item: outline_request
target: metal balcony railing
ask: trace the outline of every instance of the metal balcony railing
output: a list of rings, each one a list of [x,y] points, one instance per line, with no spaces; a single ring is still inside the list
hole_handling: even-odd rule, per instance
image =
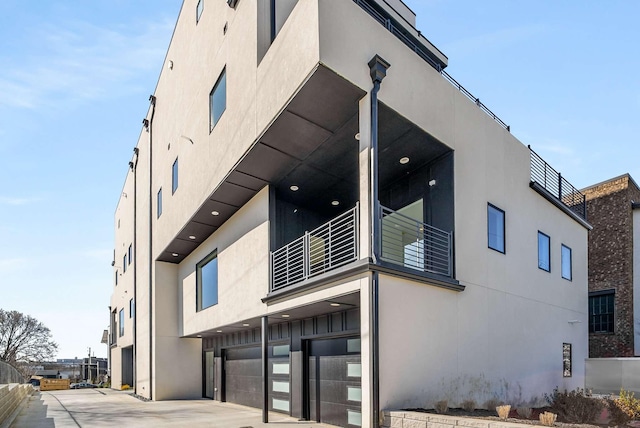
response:
[[[319,275],[350,263],[358,259],[359,238],[358,240],[359,210],[358,205],[352,209],[346,212],[286,245],[270,254],[271,262],[271,292]]]
[[[558,172],[548,164],[535,152],[528,146],[530,150],[531,160],[531,181],[536,183],[542,187],[549,193],[581,218],[586,220],[586,196],[572,185]]]
[[[432,58],[425,50],[425,49],[415,42],[397,27],[392,20],[380,13],[364,0],[352,0],[359,6],[419,56],[443,76],[446,80],[473,102],[482,110],[501,126],[505,129],[510,132],[510,127],[496,115],[476,97],[460,84],[450,75],[442,69],[441,65]]]
[[[451,278],[453,277],[453,237],[451,232],[447,232],[409,217],[385,207],[380,207],[382,221],[381,234],[381,257],[384,261],[425,272],[441,275]]]

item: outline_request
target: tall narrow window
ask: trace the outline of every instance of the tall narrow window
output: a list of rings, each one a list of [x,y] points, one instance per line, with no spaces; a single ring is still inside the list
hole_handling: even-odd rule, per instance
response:
[[[572,377],[572,347],[570,343],[563,343],[563,377]]]
[[[157,194],[157,218],[159,218],[161,216],[162,212],[162,188],[160,188]]]
[[[572,249],[562,244],[561,249],[561,262],[562,278],[566,279],[570,281],[572,280]]]
[[[128,264],[130,265],[132,261],[132,245],[131,243],[128,249]]]
[[[614,320],[615,290],[604,290],[604,291],[589,292],[589,333],[614,333]]]
[[[217,304],[218,302],[218,273],[217,250],[215,250],[196,265],[197,299],[197,311],[201,310]]]
[[[226,67],[222,72],[215,84],[210,94],[210,130],[214,130],[213,129],[226,109]]]
[[[124,309],[120,309],[119,314],[119,335],[121,338],[124,334],[124,319],[125,321]]]
[[[488,247],[505,254],[505,212],[502,210],[488,203],[488,209],[487,213],[488,221]]]
[[[116,270],[115,273],[115,284],[117,287],[118,283],[118,270]]]
[[[172,194],[175,193],[178,187],[178,159],[177,157],[172,166]]]
[[[135,308],[134,307],[134,302],[133,298],[131,298],[129,304],[129,318],[133,318]]]
[[[543,270],[550,272],[550,237],[542,232],[538,231],[538,267]]]
[[[198,23],[202,14],[204,6],[204,0],[198,0],[197,6],[196,9],[196,23]]]
[[[127,267],[127,254],[125,253],[123,257],[123,273],[126,273]]]

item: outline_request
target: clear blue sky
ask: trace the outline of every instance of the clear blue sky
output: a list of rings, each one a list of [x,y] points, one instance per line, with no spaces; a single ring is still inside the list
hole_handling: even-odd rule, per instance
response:
[[[108,306],[112,287],[113,215],[131,155],[139,134],[181,3],[177,0],[108,0],[39,2],[36,6],[17,0],[1,0],[0,7],[0,155],[4,161],[0,199],[0,308],[25,312],[46,323],[60,347],[58,358],[82,357],[90,346],[97,356],[106,356],[107,346],[99,343],[102,331],[108,326]],[[628,172],[640,181],[638,137],[640,133],[640,24],[640,1],[551,0],[405,0],[418,16],[418,29],[450,58],[448,71],[510,126],[514,135],[538,152],[578,188]]]

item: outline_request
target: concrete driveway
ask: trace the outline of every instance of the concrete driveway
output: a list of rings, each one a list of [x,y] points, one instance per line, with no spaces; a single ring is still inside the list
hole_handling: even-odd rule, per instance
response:
[[[312,422],[301,422],[283,415],[275,413],[270,414],[270,424],[262,424],[260,410],[227,403],[221,403],[210,400],[194,400],[151,402],[144,402],[125,392],[107,389],[84,389],[80,390],[50,391],[44,392],[36,391],[23,406],[20,413],[11,426],[13,428],[34,428],[123,427],[192,427],[199,426],[229,428],[252,428],[265,427],[292,428],[296,426],[321,428],[331,426]]]

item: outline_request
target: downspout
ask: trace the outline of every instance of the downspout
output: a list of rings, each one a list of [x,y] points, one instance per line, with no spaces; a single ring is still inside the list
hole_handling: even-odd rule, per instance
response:
[[[381,214],[379,200],[378,143],[378,92],[382,81],[390,64],[376,54],[368,64],[370,68],[370,75],[373,83],[373,87],[370,94],[371,104],[371,181],[371,222],[372,228],[371,243],[373,263],[378,264],[381,251]],[[379,428],[379,316],[379,276],[377,271],[372,273],[370,326],[371,332],[371,387],[372,427]]]
[[[149,277],[148,281],[149,293],[149,399],[153,401],[153,274],[152,234],[153,228],[153,147],[153,120],[155,112],[156,98],[153,94],[149,98],[151,106],[151,114],[149,118],[144,121],[146,127],[149,134],[149,204],[148,213],[149,217],[148,232],[148,271]]]
[[[134,152],[134,159],[129,165],[134,175],[134,185],[133,200],[134,208],[133,229],[134,233],[133,242],[133,255],[134,259],[133,272],[133,330],[132,373],[134,392],[137,395],[137,381],[136,370],[137,361],[136,357],[137,347],[137,167],[139,150],[136,146],[133,150]]]

